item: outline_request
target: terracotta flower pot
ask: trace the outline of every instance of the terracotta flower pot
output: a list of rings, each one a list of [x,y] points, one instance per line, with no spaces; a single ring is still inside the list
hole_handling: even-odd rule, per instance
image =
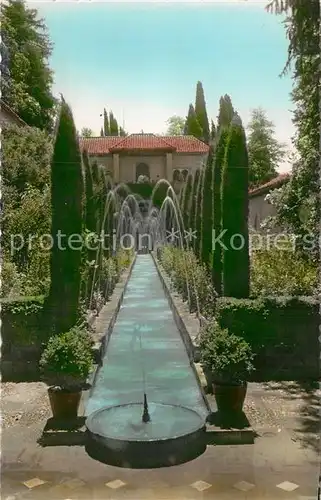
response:
[[[247,388],[247,384],[245,381],[243,384],[237,385],[220,384],[213,381],[213,393],[214,393],[217,406],[219,412],[226,413],[238,413],[242,412],[244,401],[246,396]]]
[[[54,388],[50,387],[48,390],[49,399],[54,419],[72,419],[77,417],[81,396],[82,391],[73,392],[65,390],[58,390]]]

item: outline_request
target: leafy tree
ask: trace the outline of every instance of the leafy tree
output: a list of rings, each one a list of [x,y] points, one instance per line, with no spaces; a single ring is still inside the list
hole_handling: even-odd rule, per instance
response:
[[[319,107],[321,79],[320,30],[320,5],[319,0],[311,0],[307,3],[303,0],[289,0],[285,3],[278,0],[272,0],[267,7],[269,11],[288,16],[285,21],[287,37],[289,41],[288,58],[283,74],[293,67],[294,85],[292,97],[296,107],[292,116],[296,131],[293,141],[298,157],[293,166],[292,177],[289,183],[283,188],[282,201],[278,208],[277,223],[300,237],[297,242],[299,248],[305,234],[317,235],[318,231],[320,218],[319,171],[319,159],[320,111]],[[319,260],[319,245],[314,245],[314,250],[307,255],[314,259]],[[301,217],[303,212],[307,212],[308,216]]]
[[[200,174],[200,170],[197,170],[194,175],[192,186],[191,197],[191,205],[189,214],[188,229],[195,230],[195,221],[196,203],[196,199],[199,180]],[[193,240],[193,247],[194,245],[194,238]]]
[[[221,194],[222,174],[225,158],[226,146],[228,138],[229,130],[227,127],[223,127],[220,132],[217,145],[215,152],[213,178],[213,227],[214,231],[213,235],[213,239],[219,237],[222,231],[222,201]],[[212,250],[212,279],[215,290],[220,296],[222,293],[222,275],[223,271],[222,254],[222,248],[220,244],[215,244],[215,246]]]
[[[198,139],[202,139],[203,133],[202,129],[197,118],[197,116],[193,105],[191,104],[190,103],[188,115],[186,119],[185,127],[184,131],[184,135],[192,135]]]
[[[7,77],[10,73],[8,84],[3,86],[2,98],[28,125],[51,131],[55,109],[55,101],[51,89],[53,81],[52,72],[49,67],[48,60],[52,52],[52,48],[43,19],[38,19],[38,13],[36,9],[29,9],[23,0],[9,0],[2,6],[1,17],[1,35],[7,50]]]
[[[83,197],[83,184],[81,155],[75,126],[70,108],[62,98],[51,169],[52,235],[53,246],[51,253],[51,284],[48,302],[51,310],[53,330],[57,333],[67,331],[77,322],[78,314],[80,287],[81,245],[74,241],[68,241],[71,235],[81,235],[83,223],[82,219],[83,213],[82,201]]]
[[[182,117],[176,115],[172,115],[166,122],[168,126],[166,133],[167,134],[165,135],[174,136],[184,135],[185,119]]]
[[[195,106],[195,111],[197,118],[202,130],[202,138],[207,145],[210,139],[210,132],[208,118],[206,109],[206,105],[202,83],[199,80],[197,83],[196,95]]]
[[[277,169],[279,165],[285,158],[285,145],[275,138],[274,123],[267,119],[266,112],[260,108],[252,110],[251,117],[248,130],[249,177],[250,187],[254,187],[267,182],[278,175]]]
[[[110,125],[109,121],[108,114],[105,108],[104,107],[103,116],[104,121],[103,130],[103,134],[104,136],[108,136],[111,135],[110,130]]]
[[[223,291],[225,296],[240,298],[245,298],[249,296],[249,246],[248,223],[248,157],[245,134],[240,117],[236,113],[230,125],[229,136],[227,142],[222,183],[222,228],[225,233],[222,239],[224,243],[223,254]]]
[[[219,130],[223,127],[228,127],[230,124],[233,118],[235,112],[232,103],[231,99],[229,95],[226,94],[220,98],[219,107],[218,123],[217,128]]]
[[[20,196],[24,193],[29,185],[40,190],[50,183],[50,163],[52,152],[52,145],[50,136],[47,133],[36,128],[26,127],[19,127],[15,125],[11,125],[3,128],[2,133],[3,136],[2,147],[3,160],[2,165],[2,175],[3,183],[5,188],[3,194],[5,204],[11,204],[19,201]],[[10,189],[10,196],[6,197],[6,190]]]
[[[81,134],[79,134],[83,137],[85,137],[89,138],[94,136],[94,133],[92,129],[87,127],[83,127],[81,131]]]
[[[3,271],[2,280],[9,279],[5,285],[4,292],[22,295],[26,294],[31,295],[48,293],[49,279],[49,254],[40,244],[40,238],[50,231],[50,164],[52,152],[51,140],[47,133],[38,129],[29,127],[19,127],[15,125],[8,125],[2,129],[2,201],[3,205],[2,220],[2,257]],[[13,235],[21,235],[25,243],[20,250],[17,245],[13,253],[11,239]],[[5,272],[9,268],[14,272],[10,279]],[[15,243],[20,243],[20,236],[16,236]],[[31,235],[32,239],[30,247],[28,243]]]
[[[207,268],[211,267],[212,239],[213,217],[213,188],[212,184],[213,172],[213,166],[214,154],[213,149],[211,146],[209,153],[206,166],[204,172],[204,177],[202,190],[201,211],[201,216],[200,253],[201,261],[205,264]]]
[[[111,136],[118,136],[119,134],[119,130],[117,121],[113,114],[112,110],[109,115],[110,133]]]
[[[201,232],[201,228],[202,206],[202,195],[204,175],[204,167],[201,167],[197,189],[196,195],[195,216],[194,229],[196,232],[196,237],[194,240],[194,246],[193,244],[195,254],[199,259],[200,255],[200,250]]]
[[[100,135],[102,137],[104,137],[105,136],[103,128],[101,126]]]

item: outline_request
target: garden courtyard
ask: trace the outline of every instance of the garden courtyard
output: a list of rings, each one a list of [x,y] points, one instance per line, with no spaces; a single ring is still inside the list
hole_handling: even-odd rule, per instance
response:
[[[229,94],[213,94],[218,103],[217,118],[209,118],[202,81],[197,81],[195,99],[185,118],[176,115],[167,119],[167,134],[127,133],[110,109],[101,108],[102,125],[99,138],[88,126],[78,132],[72,108],[63,95],[53,97],[52,45],[44,24],[23,0],[8,0],[1,12],[4,44],[0,67],[4,75],[1,114],[3,172],[1,306],[1,382],[2,416],[1,497],[5,500],[43,499],[54,500],[120,499],[135,500],[230,500],[315,500],[320,493],[320,317],[319,160],[320,8],[318,0],[311,0],[304,9],[298,0],[272,1],[266,10],[286,17],[286,37],[289,43],[285,72],[293,65],[293,156],[275,134],[274,125],[262,108],[242,107],[237,82],[235,102]],[[225,88],[234,83],[235,62],[247,64],[248,53],[239,51],[238,40],[226,67],[232,69]],[[258,62],[266,62],[265,51],[271,48],[271,61],[281,50],[271,40],[262,42]],[[75,80],[70,86],[88,118],[94,107],[78,93]],[[76,57],[63,50],[65,67],[72,68]],[[93,96],[103,80],[97,75],[89,84]],[[153,87],[155,104],[162,108],[164,96]],[[243,29],[247,47],[253,46],[252,31]],[[287,157],[292,171],[279,175]],[[257,95],[263,102],[270,84]],[[116,72],[108,80],[118,89]],[[247,68],[244,96],[251,76]],[[246,22],[252,7],[241,12]],[[212,42],[202,40],[202,47],[213,47]],[[271,22],[273,41],[278,27]],[[133,85],[141,71],[132,72]],[[256,102],[250,89],[246,100]],[[248,123],[241,117],[250,110]],[[64,31],[59,27],[58,46]],[[116,55],[119,44],[108,55]],[[207,68],[210,55],[202,63]]]

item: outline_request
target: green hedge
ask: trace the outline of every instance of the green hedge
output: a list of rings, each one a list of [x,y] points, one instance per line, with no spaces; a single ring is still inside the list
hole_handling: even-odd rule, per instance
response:
[[[256,354],[255,364],[256,368],[254,375],[255,380],[280,380],[319,379],[319,356],[318,327],[320,322],[319,311],[319,305],[315,299],[307,297],[274,297],[272,298],[246,299],[222,298],[217,299],[216,308],[216,319],[222,328],[228,328],[230,332],[243,337],[249,343]]]
[[[23,297],[15,299],[1,299],[2,325],[2,354],[5,358],[12,355],[19,357],[19,351],[23,358],[25,351],[31,351],[38,350],[46,340],[48,336],[46,331],[44,313],[44,297]]]

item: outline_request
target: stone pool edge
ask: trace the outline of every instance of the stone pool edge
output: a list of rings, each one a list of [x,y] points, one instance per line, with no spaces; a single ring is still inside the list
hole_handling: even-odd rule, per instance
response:
[[[94,343],[93,351],[95,367],[89,377],[88,381],[90,389],[83,391],[80,406],[80,413],[84,415],[88,400],[91,394],[92,389],[95,383],[96,377],[101,366],[101,362],[106,351],[113,328],[118,315],[129,280],[138,254],[136,252],[129,267],[122,274],[118,282],[115,286],[114,290],[110,299],[101,309],[93,324],[94,331],[92,336]]]
[[[200,326],[199,322],[195,315],[189,312],[188,306],[183,301],[179,295],[174,295],[171,290],[170,284],[171,286],[170,280],[165,273],[158,262],[157,258],[153,252],[151,252],[152,257],[166,297],[169,303],[170,308],[173,314],[175,322],[185,345],[190,360],[190,364],[193,370],[195,376],[203,399],[210,415],[212,410],[204,390],[204,381],[202,384],[202,371],[199,364],[200,356],[199,348],[197,342]]]

